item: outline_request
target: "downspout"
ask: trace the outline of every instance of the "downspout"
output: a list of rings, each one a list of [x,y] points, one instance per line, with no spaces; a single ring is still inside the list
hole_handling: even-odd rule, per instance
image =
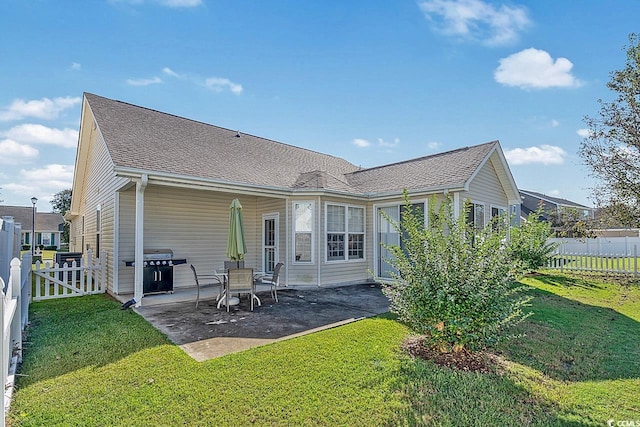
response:
[[[148,181],[148,174],[141,174],[141,180],[136,183],[136,205],[135,228],[135,262],[134,285],[134,294],[135,306],[137,307],[141,306],[141,302],[143,295],[143,273],[144,241],[144,194]]]

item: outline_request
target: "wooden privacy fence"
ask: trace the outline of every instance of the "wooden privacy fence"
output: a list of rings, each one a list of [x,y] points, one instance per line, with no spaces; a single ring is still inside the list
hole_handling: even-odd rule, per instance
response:
[[[575,271],[599,273],[613,275],[628,275],[637,277],[639,275],[638,266],[638,248],[636,244],[631,249],[616,253],[599,253],[577,252],[569,252],[559,248],[557,252],[548,262],[547,268],[563,271]]]
[[[66,262],[62,264],[36,261],[33,271],[35,276],[33,297],[34,301],[102,293],[106,292],[106,252],[102,251],[99,258],[94,258],[91,250],[88,250],[85,257],[80,258],[79,262],[74,261],[70,264]]]

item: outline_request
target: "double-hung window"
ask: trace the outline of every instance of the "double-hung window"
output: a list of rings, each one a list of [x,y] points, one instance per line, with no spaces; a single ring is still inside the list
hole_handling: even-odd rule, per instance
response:
[[[365,243],[365,210],[363,207],[333,204],[326,204],[326,228],[327,232],[326,239],[326,255],[327,261],[337,261],[360,260],[364,259]]]

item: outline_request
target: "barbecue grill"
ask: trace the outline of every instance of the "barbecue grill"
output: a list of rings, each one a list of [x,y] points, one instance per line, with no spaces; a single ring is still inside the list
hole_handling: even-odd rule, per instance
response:
[[[143,256],[143,294],[148,294],[162,292],[173,292],[173,266],[182,264],[186,264],[187,260],[173,258],[173,251],[170,249],[145,249]],[[125,261],[125,266],[135,266],[135,261]]]

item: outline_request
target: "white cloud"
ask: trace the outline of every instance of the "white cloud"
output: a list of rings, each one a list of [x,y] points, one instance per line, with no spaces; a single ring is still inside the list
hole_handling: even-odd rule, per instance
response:
[[[38,150],[26,144],[21,144],[11,139],[0,140],[0,152],[3,154],[0,157],[0,163],[7,164],[19,164],[34,159],[38,154]]]
[[[5,137],[25,143],[46,144],[58,145],[67,148],[76,148],[78,139],[78,131],[70,128],[66,128],[62,129],[52,128],[37,124],[23,124],[14,127],[2,133]]]
[[[1,187],[8,192],[25,195],[29,197],[35,196],[39,199],[38,204],[40,211],[46,211],[50,210],[43,202],[47,202],[52,199],[52,195],[62,190],[72,187],[73,177],[73,165],[50,164],[43,167],[27,170],[21,170],[15,182],[9,183],[2,183]]]
[[[7,107],[0,110],[0,121],[6,121],[19,120],[28,117],[32,117],[49,120],[57,118],[62,111],[73,107],[81,102],[81,97],[58,97],[53,99],[45,98],[38,100],[32,100],[26,101],[22,99],[16,99]]]
[[[160,0],[159,3],[164,6],[174,8],[181,8],[196,7],[202,4],[202,0]]]
[[[555,189],[547,192],[545,193],[548,194],[548,195],[553,197],[557,197],[561,196],[561,191],[557,189]]]
[[[155,3],[161,6],[172,8],[185,8],[196,7],[203,4],[203,0],[151,0],[150,3]],[[132,5],[140,5],[144,3],[144,0],[109,0],[109,2],[113,4],[117,4],[122,3]]]
[[[146,86],[154,84],[158,84],[163,83],[162,79],[156,76],[152,77],[154,78],[148,79],[130,79],[126,80],[127,84],[134,86]]]
[[[437,30],[447,35],[456,36],[466,39],[478,40],[487,45],[492,46],[509,44],[518,40],[519,33],[531,24],[526,8],[513,6],[502,5],[498,7],[480,0],[427,0],[419,3],[420,8],[428,20],[433,23]]]
[[[499,60],[499,66],[494,73],[494,77],[497,82],[507,86],[513,86],[525,89],[538,89],[554,87],[580,87],[582,83],[571,74],[572,64],[567,58],[559,58],[554,61],[552,57],[545,51],[533,48],[529,48]]]
[[[365,148],[370,146],[371,144],[368,140],[359,138],[357,138],[353,140],[352,143],[358,147]]]
[[[584,129],[578,129],[576,132],[580,137],[585,138],[589,138],[592,134],[591,130],[587,128],[582,128]]]
[[[563,164],[566,153],[561,147],[549,145],[542,145],[538,147],[518,148],[505,151],[505,156],[510,165],[520,165],[536,163],[547,165],[556,164]]]
[[[163,73],[170,76],[178,78],[183,78],[184,76],[174,71],[170,68],[168,67],[164,67],[162,70]]]
[[[554,128],[559,126],[560,124],[560,122],[558,120],[552,119],[550,124],[552,125],[550,126]]]
[[[76,62],[73,62],[70,67],[71,70],[75,70],[77,71],[81,70],[81,64]]]
[[[435,150],[439,148],[442,144],[440,142],[432,141],[427,143],[427,148],[432,149],[430,150]]]
[[[391,148],[396,147],[399,143],[400,142],[399,138],[394,138],[393,142],[387,142],[382,139],[383,138],[378,138],[378,145],[382,147]]]
[[[243,89],[242,85],[231,82],[229,79],[225,78],[214,77],[210,77],[205,80],[205,86],[210,89],[216,92],[221,92],[226,89],[230,90],[233,94],[238,94],[242,93]]]

